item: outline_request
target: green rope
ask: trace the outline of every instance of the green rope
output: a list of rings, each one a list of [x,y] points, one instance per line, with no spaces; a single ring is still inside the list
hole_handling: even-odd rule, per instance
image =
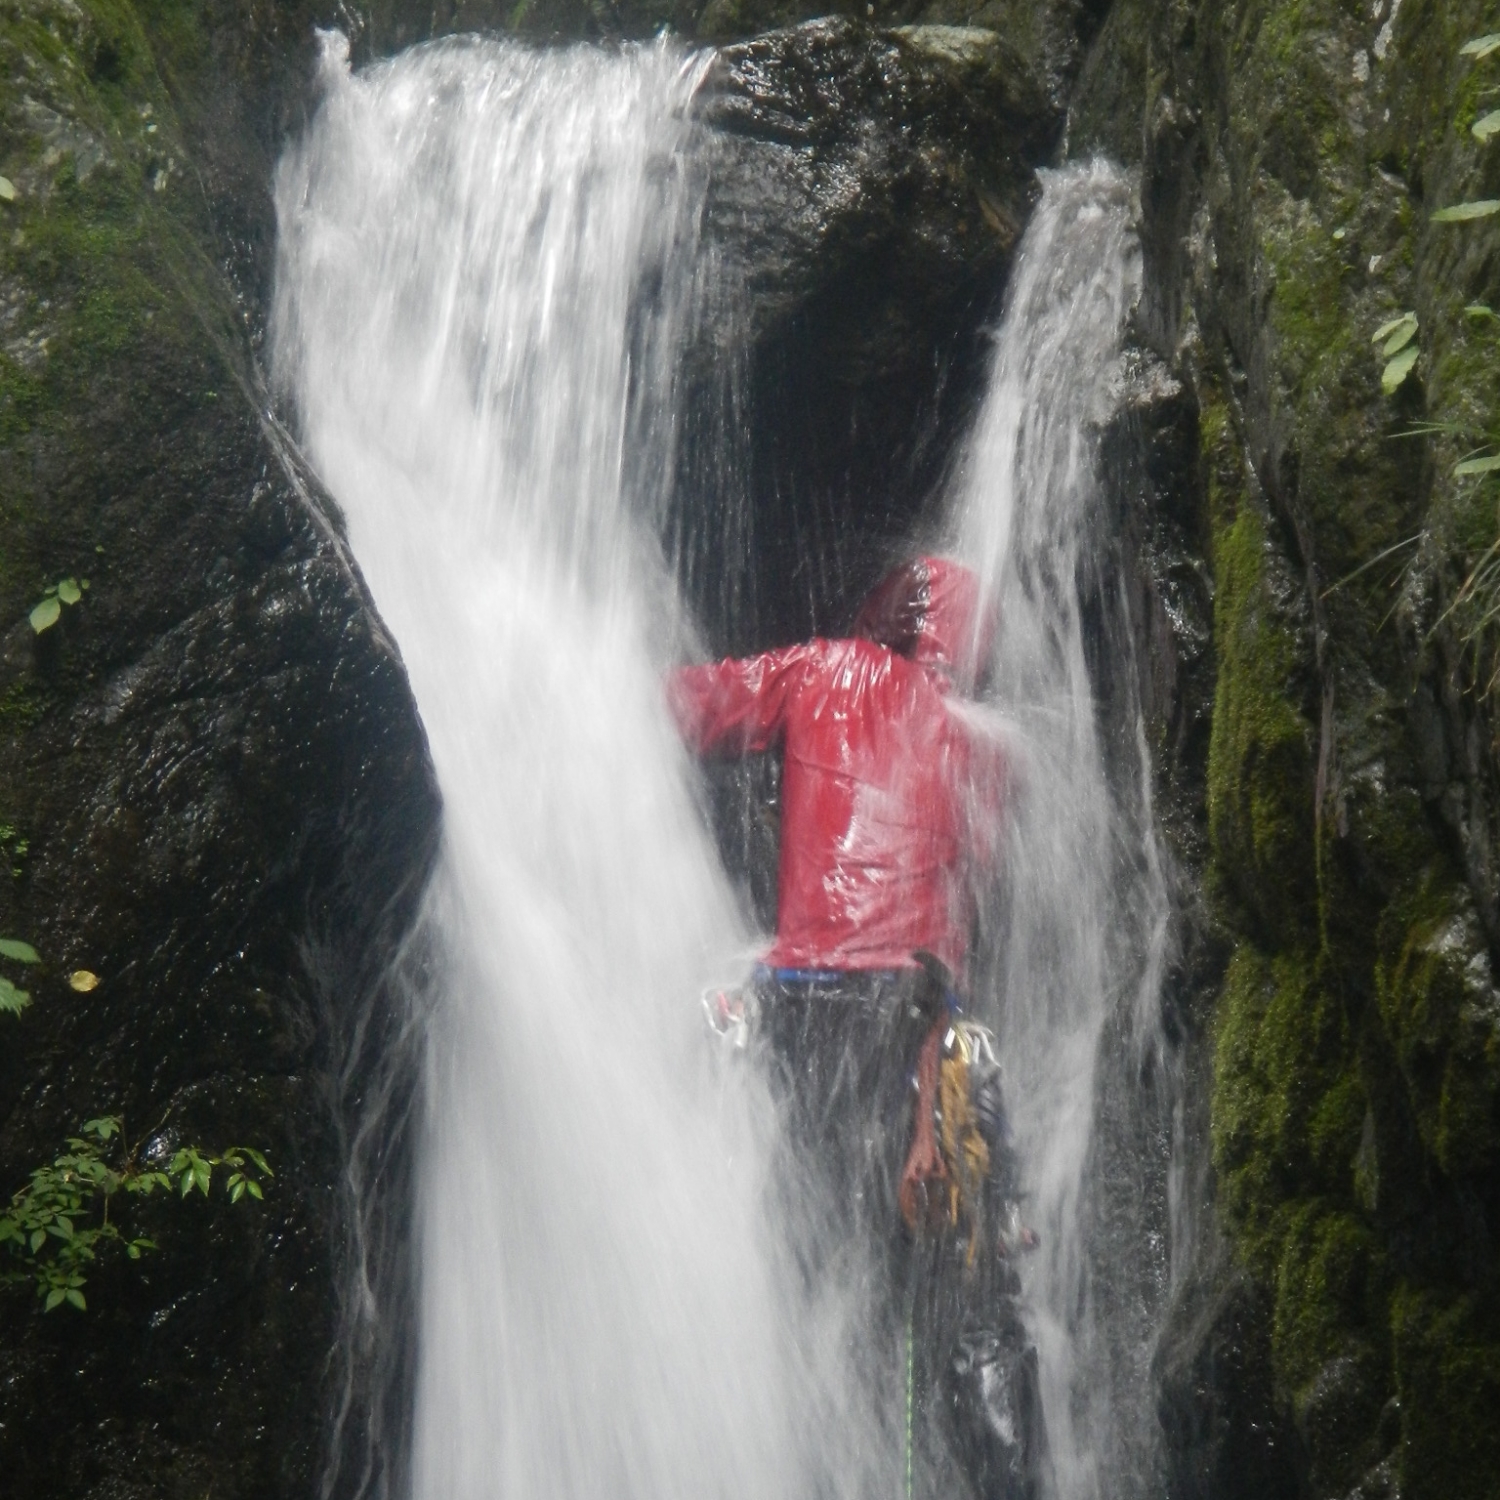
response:
[[[906,1354],[906,1415],[905,1438],[905,1500],[913,1500],[914,1485],[913,1478],[914,1381],[913,1298],[908,1300],[905,1334]]]

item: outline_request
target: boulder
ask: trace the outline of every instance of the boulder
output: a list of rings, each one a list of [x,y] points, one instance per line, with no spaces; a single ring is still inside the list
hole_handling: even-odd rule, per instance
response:
[[[763,36],[719,51],[702,86],[698,114],[712,136],[704,235],[717,253],[723,299],[695,361],[700,401],[735,407],[738,421],[690,423],[684,473],[695,473],[694,441],[703,434],[713,455],[743,434],[741,491],[729,497],[755,517],[754,574],[730,617],[705,582],[723,523],[701,503],[705,487],[683,484],[681,524],[700,609],[719,649],[736,650],[841,628],[895,541],[909,534],[979,393],[988,351],[985,323],[997,314],[1011,255],[1038,189],[1035,173],[1054,151],[1062,119],[1022,58],[992,30],[944,25],[879,29],[828,18]]]
[[[14,189],[0,208],[0,927],[39,950],[25,1014],[0,1018],[0,1172],[7,1195],[89,1118],[116,1113],[140,1159],[161,1162],[180,1144],[258,1146],[276,1172],[263,1201],[151,1201],[132,1222],[161,1246],[137,1264],[102,1264],[85,1287],[89,1310],[43,1312],[29,1283],[3,1290],[0,1461],[7,1495],[300,1496],[313,1490],[342,1376],[334,1351],[353,1230],[344,1128],[397,1004],[381,987],[434,857],[439,801],[403,668],[350,558],[336,511],[271,413],[254,364],[276,90],[299,77],[305,17],[216,31],[208,18],[62,0],[21,0],[0,10],[0,169]],[[29,612],[66,578],[82,596],[39,633]],[[75,969],[97,974],[98,988],[81,993],[65,981]]]

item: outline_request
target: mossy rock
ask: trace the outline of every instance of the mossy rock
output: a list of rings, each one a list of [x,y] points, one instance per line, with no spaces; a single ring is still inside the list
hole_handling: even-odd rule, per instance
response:
[[[1493,424],[1496,330],[1461,306],[1500,297],[1493,221],[1454,233],[1429,222],[1440,203],[1500,195],[1500,156],[1468,135],[1485,82],[1458,49],[1494,19],[1477,3],[1237,0],[1228,6],[1117,0],[1082,70],[1069,121],[1075,151],[1101,143],[1141,164],[1147,279],[1141,330],[1196,384],[1215,605],[1216,688],[1208,773],[1209,858],[1203,880],[1235,946],[1214,1007],[1213,1141],[1219,1223],[1234,1249],[1229,1261],[1265,1295],[1276,1390],[1289,1421],[1266,1426],[1266,1446],[1297,1455],[1299,1492],[1331,1497],[1500,1493],[1500,1460],[1470,1424],[1460,1368],[1487,1392],[1497,1213],[1493,954],[1500,942],[1495,718],[1482,699],[1483,652],[1455,641],[1444,608],[1494,537],[1494,495],[1451,479],[1462,432]],[[1374,329],[1409,308],[1418,314],[1420,358],[1395,394],[1382,393]],[[1457,1440],[1439,1460],[1435,1447],[1450,1403]],[[1410,429],[1429,417],[1455,428],[1417,441]],[[1206,1493],[1186,1467],[1173,1479],[1182,1493]]]
[[[1500,1459],[1500,1312],[1493,1293],[1444,1294],[1406,1287],[1395,1297],[1392,1314],[1395,1361],[1401,1414],[1400,1493],[1407,1500],[1493,1500]]]
[[[1241,494],[1232,506],[1216,477],[1209,502],[1216,507],[1213,558],[1216,585],[1215,626],[1218,671],[1208,762],[1208,820],[1215,865],[1224,885],[1262,933],[1315,938],[1317,916],[1314,846],[1314,734],[1303,709],[1308,672],[1307,653],[1296,616],[1296,589],[1271,541],[1264,513]]]
[[[1483,1179],[1500,1164],[1500,1001],[1492,979],[1489,957],[1468,890],[1451,875],[1435,869],[1424,874],[1406,897],[1385,911],[1378,936],[1381,959],[1376,969],[1380,1013],[1402,1072],[1423,1143],[1445,1175]]]

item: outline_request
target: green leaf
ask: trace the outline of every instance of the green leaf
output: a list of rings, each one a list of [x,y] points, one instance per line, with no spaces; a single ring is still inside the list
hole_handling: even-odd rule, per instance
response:
[[[194,1166],[193,1177],[195,1182],[205,1196],[209,1194],[211,1179],[211,1168],[207,1162],[200,1161]]]
[[[1493,135],[1500,131],[1500,109],[1488,113],[1475,122],[1471,128],[1472,134],[1481,142],[1486,141]]]
[[[1409,326],[1414,332],[1417,325],[1416,315],[1412,312],[1408,311],[1389,321],[1379,327],[1372,336],[1371,343],[1380,343],[1394,334],[1399,330]]]
[[[1500,211],[1500,200],[1475,200],[1448,206],[1434,213],[1431,217],[1433,223],[1444,223],[1466,221],[1491,216]]]
[[[1483,474],[1500,470],[1500,454],[1464,460],[1456,465],[1453,471],[1455,477]]]
[[[252,1181],[245,1185],[250,1196],[257,1200],[263,1200],[263,1195],[260,1186],[256,1183]]]
[[[46,1239],[46,1231],[40,1228],[33,1231],[29,1240],[29,1251],[33,1256],[40,1250]]]
[[[11,1014],[20,1014],[30,1002],[29,992],[18,988],[4,976],[0,976],[0,1012],[7,1012]]]
[[[65,1294],[67,1302],[79,1310],[86,1310],[86,1303],[83,1293],[75,1287],[70,1287]]]
[[[1392,334],[1383,347],[1382,353],[1388,358],[1394,355],[1409,344],[1417,333],[1417,323],[1414,317],[1409,321],[1402,323]]]
[[[39,634],[55,624],[61,613],[61,605],[54,595],[45,598],[30,611],[29,619],[34,632]]]
[[[14,202],[17,196],[17,191],[10,179],[0,176],[0,201],[7,202]]]
[[[1500,33],[1493,33],[1474,38],[1464,44],[1460,50],[1460,56],[1470,56],[1480,59],[1488,56],[1500,48]]]
[[[240,1198],[244,1193],[246,1189],[246,1184],[243,1180],[233,1186],[230,1192],[230,1199],[231,1203],[238,1202]]]
[[[1382,391],[1388,395],[1393,394],[1404,382],[1415,365],[1420,351],[1417,345],[1409,344],[1385,365],[1381,378]]]
[[[73,577],[61,579],[57,586],[57,595],[64,604],[73,605],[78,603],[82,596],[78,583]]]
[[[31,965],[40,961],[37,951],[29,944],[20,940],[9,938],[0,938],[0,955]]]
[[[63,1303],[67,1295],[65,1289],[55,1288],[46,1296],[44,1311],[50,1312]]]
[[[1488,305],[1480,303],[1473,303],[1465,306],[1464,311],[1466,315],[1477,320],[1489,319],[1496,320],[1496,314]]]

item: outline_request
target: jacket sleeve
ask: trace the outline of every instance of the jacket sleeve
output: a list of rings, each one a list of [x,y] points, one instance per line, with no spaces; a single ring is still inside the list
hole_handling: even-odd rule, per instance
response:
[[[702,755],[747,753],[765,750],[775,743],[784,728],[787,708],[798,687],[804,682],[813,659],[813,645],[799,645],[751,657],[677,668],[667,679],[667,700],[678,728],[689,748]]]

